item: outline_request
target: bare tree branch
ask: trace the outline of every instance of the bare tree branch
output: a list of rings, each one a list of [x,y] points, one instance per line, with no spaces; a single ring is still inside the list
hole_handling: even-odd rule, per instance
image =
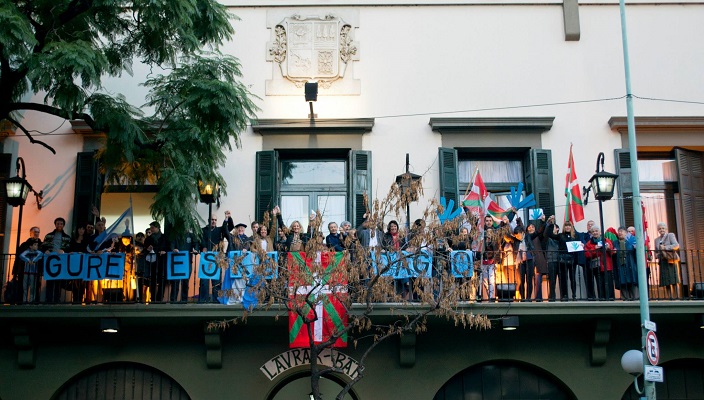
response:
[[[56,154],[56,151],[50,146],[42,141],[37,140],[33,138],[26,128],[23,127],[20,123],[16,121],[11,117],[9,117],[9,116],[5,118],[18,128],[23,131],[23,132],[28,138],[31,144],[39,144],[43,146],[49,150],[54,154]]]

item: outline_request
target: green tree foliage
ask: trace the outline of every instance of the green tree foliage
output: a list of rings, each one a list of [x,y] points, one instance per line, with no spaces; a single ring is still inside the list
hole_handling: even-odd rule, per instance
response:
[[[226,186],[217,169],[223,166],[233,143],[239,145],[239,135],[257,110],[252,100],[253,96],[238,79],[241,75],[239,61],[234,57],[219,53],[216,48],[235,34],[230,21],[237,19],[215,0],[13,0],[0,2],[0,119],[9,121],[36,143],[55,153],[54,149],[33,137],[22,124],[22,112],[32,110],[67,119],[83,119],[96,131],[106,133],[105,147],[97,154],[108,182],[156,183],[160,187],[150,211],[155,218],[172,222],[172,233],[179,234],[190,228],[199,233],[196,210],[198,179]],[[149,91],[145,106],[153,110],[153,115],[145,115],[139,107],[129,104],[121,94],[107,93],[102,84],[103,79],[132,73],[133,62],[141,62],[162,73],[152,75],[143,84]],[[30,94],[42,94],[42,101],[34,103],[23,101]]]

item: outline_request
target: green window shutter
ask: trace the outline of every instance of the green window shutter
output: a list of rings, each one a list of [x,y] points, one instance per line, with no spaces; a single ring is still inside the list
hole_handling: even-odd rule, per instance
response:
[[[620,220],[621,225],[626,227],[634,225],[633,194],[632,186],[631,159],[630,153],[628,149],[615,149],[614,152],[616,163],[616,173],[619,175],[617,179],[617,192],[621,219]]]
[[[10,178],[11,174],[12,160],[12,154],[0,154],[0,181],[5,179]],[[0,227],[5,227],[7,222],[7,205],[6,196],[1,196],[0,201]],[[0,251],[3,251],[5,243],[5,234],[0,237]],[[5,190],[3,187],[3,192]]]
[[[270,210],[278,203],[278,195],[277,190],[278,184],[277,179],[278,157],[276,151],[260,151],[256,153],[256,163],[255,218],[260,221],[263,218],[265,211]]]
[[[100,199],[102,191],[102,182],[98,167],[98,163],[95,157],[95,152],[79,152],[77,156],[74,207],[72,219],[74,228],[79,226],[83,226],[90,222],[94,224],[94,217],[90,210],[94,204],[100,210]]]
[[[349,214],[354,228],[362,224],[366,212],[369,204],[364,201],[365,193],[370,202],[372,198],[371,187],[372,189],[372,159],[371,151],[357,150],[351,150],[349,158],[350,182],[349,186],[351,195],[348,196],[349,202]]]
[[[704,249],[704,227],[701,222],[704,220],[704,158],[701,152],[687,150],[676,148],[675,153],[677,161],[681,212],[683,217],[682,220],[684,224],[681,234],[685,250],[699,250]]]
[[[684,277],[685,267],[683,264],[683,283],[688,284],[691,291],[695,284],[704,282],[704,267],[696,250],[704,249],[704,226],[700,223],[704,217],[704,158],[701,152],[687,150],[675,148],[675,156],[677,161],[680,199],[680,210],[682,217],[683,226],[680,233],[680,243],[681,249],[686,250],[686,267],[687,277]]]
[[[459,206],[458,177],[458,161],[457,150],[453,148],[447,148],[439,147],[439,163],[440,195],[446,199],[449,204],[449,200],[454,200],[456,206]]]
[[[530,149],[528,155],[528,162],[524,164],[524,168],[526,184],[526,193],[533,193],[536,203],[536,208],[542,208],[546,216],[555,215],[555,198],[553,184],[552,161],[551,150],[545,149]],[[530,167],[527,170],[526,166]]]

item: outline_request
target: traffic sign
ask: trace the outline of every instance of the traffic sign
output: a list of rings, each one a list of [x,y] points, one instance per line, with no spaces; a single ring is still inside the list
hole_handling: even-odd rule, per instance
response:
[[[656,323],[653,322],[648,320],[645,320],[643,325],[647,330],[655,332],[657,330],[656,327]]]
[[[663,383],[664,379],[663,367],[653,366],[645,366],[644,373],[644,377],[646,381],[654,382],[658,382]]]
[[[660,350],[656,334],[653,331],[649,331],[646,336],[646,342],[645,344],[647,357],[651,365],[657,365],[659,361]]]

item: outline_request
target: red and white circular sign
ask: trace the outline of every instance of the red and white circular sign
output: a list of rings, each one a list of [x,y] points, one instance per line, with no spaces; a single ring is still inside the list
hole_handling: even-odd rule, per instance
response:
[[[649,331],[646,336],[646,345],[645,343],[647,357],[651,365],[657,365],[659,361],[660,352],[659,345],[655,332]]]

